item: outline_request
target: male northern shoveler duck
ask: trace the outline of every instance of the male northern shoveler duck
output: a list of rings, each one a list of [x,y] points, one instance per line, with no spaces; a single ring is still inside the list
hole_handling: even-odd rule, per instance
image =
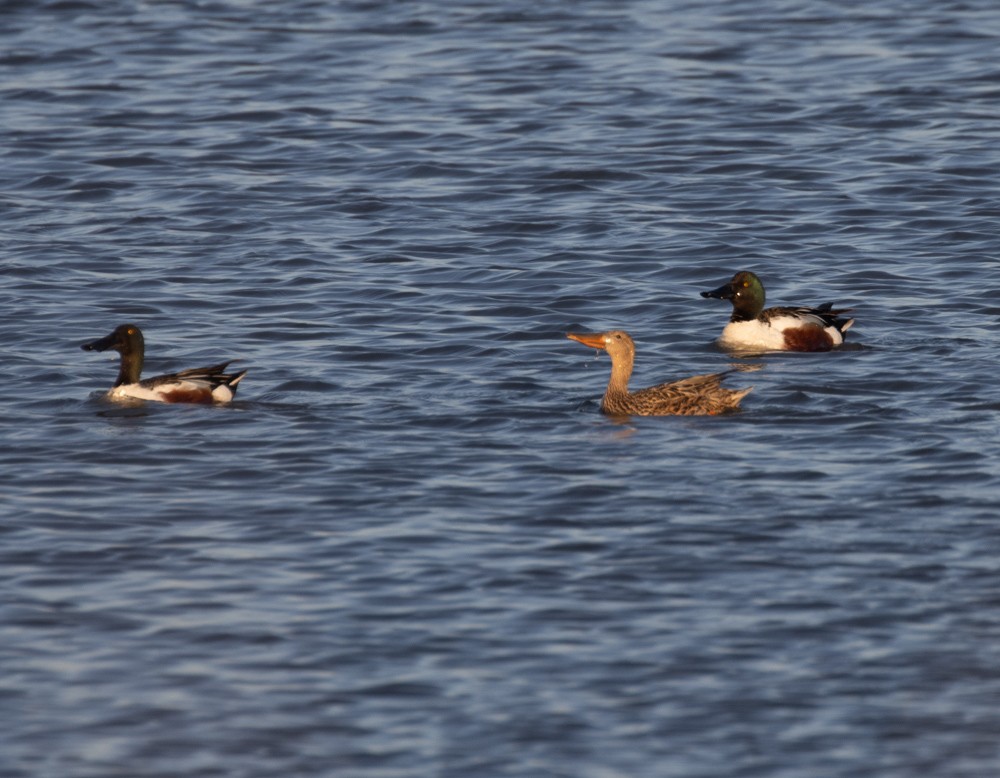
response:
[[[239,383],[246,374],[246,370],[231,374],[224,373],[229,362],[207,367],[197,368],[140,380],[144,356],[144,340],[140,329],[131,323],[118,326],[109,336],[81,345],[82,350],[93,351],[117,350],[121,356],[119,375],[113,387],[108,393],[108,397],[116,400],[130,398],[175,403],[225,403],[233,399]]]
[[[627,388],[634,364],[635,346],[631,337],[624,331],[614,330],[601,333],[568,333],[567,337],[594,348],[607,350],[611,360],[611,376],[600,408],[607,415],[713,415],[737,409],[743,397],[751,391],[752,387],[739,390],[731,390],[721,387],[721,382],[728,372],[700,375],[631,392]]]
[[[718,340],[719,345],[727,348],[743,350],[778,350],[808,352],[825,351],[843,343],[846,331],[853,325],[854,319],[841,318],[841,314],[849,313],[850,309],[834,310],[830,302],[817,307],[774,307],[765,309],[765,292],[761,280],[753,272],[741,271],[735,274],[729,282],[712,291],[701,292],[701,297],[731,300],[734,312]]]

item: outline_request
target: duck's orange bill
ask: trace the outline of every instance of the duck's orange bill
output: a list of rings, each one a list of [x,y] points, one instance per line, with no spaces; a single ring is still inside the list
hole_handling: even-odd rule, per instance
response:
[[[567,337],[590,347],[598,349],[604,349],[605,345],[603,333],[567,333]]]

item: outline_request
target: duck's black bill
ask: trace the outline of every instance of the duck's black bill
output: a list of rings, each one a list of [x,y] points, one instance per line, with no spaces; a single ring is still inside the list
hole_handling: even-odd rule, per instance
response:
[[[95,351],[102,352],[114,346],[116,342],[115,332],[98,340],[80,345],[82,349],[88,351]]]
[[[701,292],[700,295],[704,298],[708,298],[729,300],[732,299],[735,293],[735,292],[730,282],[714,290]]]

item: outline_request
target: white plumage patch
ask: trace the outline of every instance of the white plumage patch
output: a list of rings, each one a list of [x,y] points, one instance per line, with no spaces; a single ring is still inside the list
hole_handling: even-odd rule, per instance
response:
[[[830,338],[834,346],[843,344],[843,337],[835,327],[825,325],[820,317],[807,315],[801,317],[781,316],[766,322],[756,320],[727,323],[718,341],[719,345],[728,348],[750,350],[786,350],[784,330],[819,325]]]
[[[780,350],[784,348],[784,336],[778,329],[757,320],[740,322],[731,322],[727,324],[718,340],[719,345],[729,348],[755,349],[766,350]]]
[[[120,400],[133,399],[152,401],[162,401],[162,397],[159,395],[158,391],[144,387],[139,384],[124,384],[113,388],[109,391],[108,396],[112,399]]]
[[[233,394],[229,387],[222,385],[212,390],[212,385],[208,381],[194,380],[178,380],[160,383],[152,387],[144,386],[140,383],[123,385],[116,387],[109,392],[109,398],[117,400],[134,399],[161,402],[190,402],[195,401],[192,396],[209,393],[214,402],[226,403],[233,399]],[[170,396],[177,393],[174,397]]]
[[[232,400],[234,395],[229,386],[225,385],[218,385],[212,392],[213,401],[221,403],[226,403]]]

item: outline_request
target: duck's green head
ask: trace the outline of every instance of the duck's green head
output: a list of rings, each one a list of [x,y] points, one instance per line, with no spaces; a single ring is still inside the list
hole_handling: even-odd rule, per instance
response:
[[[121,324],[113,332],[103,338],[88,343],[82,344],[81,348],[85,350],[102,352],[111,349],[117,351],[121,354],[121,368],[116,386],[126,383],[133,383],[138,381],[142,369],[144,356],[144,341],[142,333],[135,324]]]
[[[757,317],[764,308],[765,300],[765,293],[763,285],[759,278],[751,271],[740,271],[735,274],[730,281],[717,289],[700,293],[702,297],[731,300],[733,307],[732,321],[752,320]]]
[[[130,353],[137,353],[142,354],[144,350],[144,343],[143,336],[139,328],[131,323],[117,326],[114,331],[103,338],[81,345],[82,349],[90,351],[105,351],[111,349],[123,354]]]

